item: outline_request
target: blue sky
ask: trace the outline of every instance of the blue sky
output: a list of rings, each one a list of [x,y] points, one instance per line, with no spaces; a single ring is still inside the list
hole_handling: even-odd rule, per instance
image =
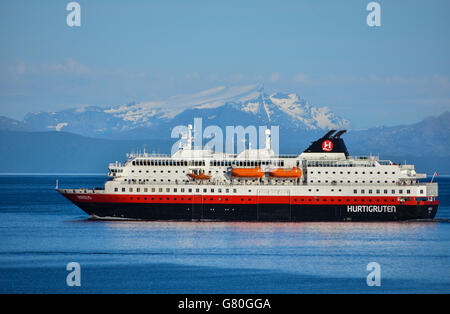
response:
[[[450,44],[449,40],[450,20],[448,16],[450,2],[445,0],[417,1],[381,1],[381,27],[371,28],[366,23],[366,6],[370,1],[357,0],[277,1],[251,0],[165,1],[77,1],[81,6],[81,27],[68,27],[66,23],[66,6],[70,1],[2,1],[0,5],[0,114],[21,120],[27,112],[57,110],[82,105],[114,105],[137,101],[154,100],[224,85],[240,85],[257,82],[263,83],[267,92],[279,91],[294,92],[318,106],[328,106],[337,114],[350,120],[355,127],[362,128],[379,125],[392,125],[419,121],[425,117],[450,110]]]

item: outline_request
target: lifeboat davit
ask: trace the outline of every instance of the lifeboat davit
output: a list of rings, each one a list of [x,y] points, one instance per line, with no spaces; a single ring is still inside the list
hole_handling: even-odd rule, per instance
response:
[[[270,170],[269,174],[271,177],[290,178],[300,178],[302,174],[302,171],[296,167],[294,167],[290,169],[279,168],[271,171]]]
[[[264,177],[264,171],[259,167],[255,167],[253,168],[233,168],[231,171],[232,178],[233,177],[246,177],[261,178],[263,175]]]
[[[195,180],[208,180],[212,177],[209,175],[205,175],[204,173],[198,174],[193,173],[189,173],[188,176]]]

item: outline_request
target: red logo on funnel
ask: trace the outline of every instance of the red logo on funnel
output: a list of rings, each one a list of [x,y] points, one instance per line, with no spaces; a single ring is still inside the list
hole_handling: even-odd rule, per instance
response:
[[[327,152],[331,151],[333,149],[333,145],[332,141],[328,140],[327,140],[322,143],[322,149]]]

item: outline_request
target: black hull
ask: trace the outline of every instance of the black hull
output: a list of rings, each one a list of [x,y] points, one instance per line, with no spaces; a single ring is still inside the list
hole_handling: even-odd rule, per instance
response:
[[[256,205],[242,204],[190,204],[112,203],[78,202],[74,203],[94,219],[122,219],[145,220],[189,221],[283,221],[292,222],[315,221],[397,221],[421,219],[434,219],[439,205],[398,205],[386,207],[380,206],[375,209],[357,205],[300,205],[278,204],[260,204]]]

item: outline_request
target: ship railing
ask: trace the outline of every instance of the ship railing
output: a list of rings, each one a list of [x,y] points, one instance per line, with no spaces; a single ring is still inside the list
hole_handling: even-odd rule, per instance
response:
[[[170,154],[156,153],[127,153],[126,155],[128,159],[131,159],[139,157],[145,158],[154,157],[162,157],[167,158],[172,156]]]
[[[130,186],[131,185],[138,185],[142,186],[147,185],[151,186],[166,185],[218,185],[222,186],[226,185],[231,186],[240,186],[244,185],[261,186],[309,186],[316,187],[314,186],[328,187],[326,186],[337,187],[355,186],[362,187],[372,187],[370,186],[379,187],[393,187],[398,186],[405,187],[412,186],[410,187],[419,186],[432,186],[437,188],[437,183],[418,182],[414,182],[409,183],[405,182],[388,183],[374,183],[370,184],[350,183],[317,183],[293,182],[289,181],[285,182],[261,181],[252,182],[250,181],[211,181],[190,181],[189,182],[183,181],[175,181],[167,182],[169,181],[157,182],[135,181],[119,182],[120,185]]]

